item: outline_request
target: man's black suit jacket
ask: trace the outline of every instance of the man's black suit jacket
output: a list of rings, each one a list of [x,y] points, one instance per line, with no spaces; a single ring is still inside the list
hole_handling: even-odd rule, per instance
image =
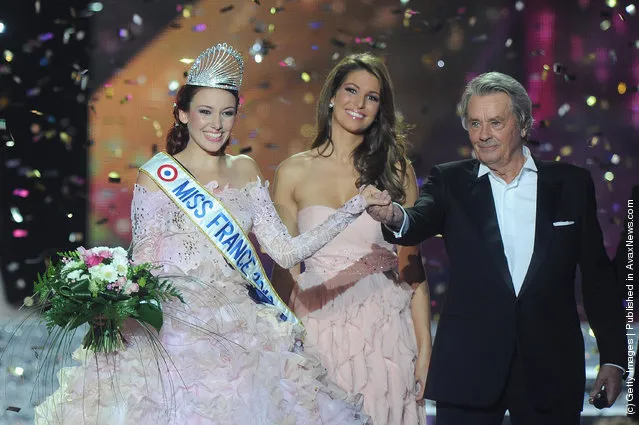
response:
[[[538,171],[537,207],[534,249],[529,268],[519,294],[515,294],[504,251],[488,175],[478,178],[479,161],[472,159],[435,166],[414,207],[406,209],[409,219],[408,233],[398,239],[382,225],[386,241],[402,245],[415,245],[437,234],[443,235],[451,269],[451,276],[434,343],[425,397],[436,401],[475,406],[487,406],[496,402],[504,389],[515,348],[523,360],[528,389],[536,406],[541,409],[562,408],[582,410],[585,387],[584,345],[575,298],[575,275],[578,264],[581,272],[584,307],[599,347],[600,363],[613,363],[626,368],[626,345],[623,310],[615,285],[612,264],[605,251],[601,230],[597,219],[594,186],[587,170],[563,163],[535,161]],[[552,224],[562,221],[575,223],[563,227]]]

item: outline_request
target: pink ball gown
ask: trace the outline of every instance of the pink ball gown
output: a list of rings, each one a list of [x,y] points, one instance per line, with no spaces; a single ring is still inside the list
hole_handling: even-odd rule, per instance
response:
[[[162,191],[148,191],[136,185],[132,204],[133,240],[133,257],[136,262],[150,261],[164,265],[164,271],[184,293],[187,303],[164,302],[165,321],[160,334],[155,334],[135,326],[127,330],[128,349],[116,353],[98,354],[79,348],[73,356],[81,365],[62,369],[58,375],[59,388],[36,408],[36,424],[168,425],[173,424],[204,425],[367,424],[370,418],[360,412],[361,396],[350,396],[326,379],[326,370],[316,359],[293,347],[300,326],[278,320],[279,313],[270,305],[258,304],[249,297],[245,282],[186,216]],[[255,181],[242,188],[218,188],[214,181],[206,186],[230,211],[246,233],[252,231],[268,254],[287,268],[316,251],[355,219],[364,209],[363,197],[356,197],[320,225],[303,235],[291,238],[276,213],[265,185]]]
[[[364,394],[364,412],[371,416],[375,425],[409,425],[425,423],[425,412],[415,401],[414,363],[417,355],[417,348],[410,308],[412,289],[405,283],[398,283],[396,276],[397,258],[392,246],[384,241],[379,224],[365,213],[337,237],[304,262],[306,269],[299,277],[290,302],[296,314],[306,326],[307,333],[305,350],[317,356],[328,369],[328,376],[345,391]],[[329,217],[336,210],[325,206],[310,206],[299,211],[298,224],[300,232],[306,231]]]

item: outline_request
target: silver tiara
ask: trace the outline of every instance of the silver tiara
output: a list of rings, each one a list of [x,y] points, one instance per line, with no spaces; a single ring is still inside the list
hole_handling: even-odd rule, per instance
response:
[[[188,72],[186,84],[239,91],[242,81],[244,65],[241,54],[231,46],[224,43],[219,43],[204,51],[198,56]]]

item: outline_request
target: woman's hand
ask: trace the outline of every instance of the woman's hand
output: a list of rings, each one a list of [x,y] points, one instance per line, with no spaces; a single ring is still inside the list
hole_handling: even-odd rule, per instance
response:
[[[424,393],[430,360],[430,352],[426,352],[426,350],[421,350],[416,360],[415,365],[415,371],[414,371],[416,386],[416,399],[419,405],[424,405]]]
[[[360,188],[360,194],[364,199],[366,201],[367,207],[374,206],[388,206],[391,202],[391,198],[389,194],[386,190],[380,191],[375,187],[371,185],[365,185]]]

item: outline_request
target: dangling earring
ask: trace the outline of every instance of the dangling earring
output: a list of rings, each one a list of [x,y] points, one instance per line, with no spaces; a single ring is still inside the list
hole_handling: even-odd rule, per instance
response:
[[[331,101],[329,104],[329,109],[333,109],[334,105],[335,104]]]

